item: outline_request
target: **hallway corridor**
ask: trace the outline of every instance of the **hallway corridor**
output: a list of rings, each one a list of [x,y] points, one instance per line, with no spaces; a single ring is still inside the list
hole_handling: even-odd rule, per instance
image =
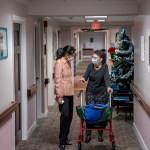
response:
[[[79,90],[85,90],[86,84],[78,82],[87,67],[87,63],[91,62],[91,56],[94,50],[106,49],[107,61],[110,70],[115,63],[113,57],[114,53],[120,57],[115,58],[119,67],[116,68],[120,75],[115,76],[114,82],[121,79],[125,83],[130,84],[123,78],[133,76],[131,86],[131,90],[133,93],[133,101],[134,117],[125,121],[125,114],[124,109],[120,109],[119,114],[116,114],[116,109],[114,106],[113,115],[113,129],[117,146],[116,150],[150,150],[150,81],[150,0],[1,0],[0,7],[0,99],[0,150],[58,150],[59,138],[58,140],[60,114],[58,109],[58,105],[55,100],[54,87],[54,65],[56,61],[56,53],[58,48],[64,48],[67,44],[76,48],[76,60],[71,62],[72,67],[72,72],[75,77],[74,113],[69,140],[74,144],[71,146],[66,146],[66,150],[78,150],[77,140],[79,133],[80,120],[76,113],[76,107],[79,103],[79,99],[77,96]],[[104,132],[104,142],[99,143],[97,133],[93,131],[91,142],[87,144],[83,141],[83,150],[111,150],[112,146],[109,140],[108,130]],[[120,67],[125,61],[126,67]],[[116,89],[119,90],[118,85],[123,87],[119,82]],[[134,69],[134,74],[130,74]],[[78,65],[78,69],[74,67]],[[86,59],[86,62],[81,62]]]
[[[36,129],[30,138],[26,141],[22,141],[17,145],[16,150],[59,150],[58,146],[59,140],[58,142],[59,126],[59,118],[60,114],[58,110],[58,107],[57,102],[54,106],[50,106],[48,116],[45,118],[38,120],[38,124]],[[142,150],[142,149],[139,144],[133,130],[133,120],[129,120],[129,118],[127,122],[125,122],[124,110],[120,110],[119,114],[117,116],[116,111],[114,107],[113,116],[113,131],[115,136],[116,142],[116,146],[117,144],[116,150]],[[76,150],[78,149],[77,140],[79,132],[79,124],[80,120],[76,113],[76,107],[79,103],[79,99],[77,96],[78,92],[75,92],[74,101],[74,114],[73,121],[71,126],[71,130],[70,134],[69,139],[73,144],[72,146],[66,146],[66,150]],[[98,142],[97,137],[97,132],[93,130],[92,135],[92,139],[90,143],[86,144],[82,141],[82,149],[85,150],[111,150],[111,143],[109,140],[109,133],[108,131],[104,131],[104,142],[100,143]],[[82,74],[83,75],[85,69],[90,60],[85,62],[79,63],[78,68],[77,66],[75,81],[75,85],[78,86],[78,81]]]
[[[59,122],[59,116],[58,105],[56,104],[53,106],[49,107],[49,112],[47,117],[42,119],[38,120],[38,124],[36,129],[30,138],[26,141],[22,141],[17,145],[16,150],[58,150],[58,146]],[[117,147],[116,150],[142,150],[137,140],[133,130],[133,124],[132,120],[128,120],[126,123],[125,120],[124,113],[120,112],[117,116],[116,114],[116,110],[114,108],[113,119],[113,131],[116,139],[116,143]],[[88,144],[84,144],[86,143],[82,142],[83,150],[92,150],[92,149],[96,150],[100,149],[101,150],[111,150],[111,144],[109,140],[109,136],[107,131],[104,131],[104,141],[103,143],[99,143],[97,139],[97,132],[95,131],[93,132],[92,133],[92,139],[90,143]],[[74,115],[69,138],[70,140],[73,144],[72,146],[66,146],[66,150],[77,150],[77,139],[79,131],[79,118],[76,113],[75,108],[75,106],[77,106],[79,101],[78,100],[77,93],[75,93],[74,106]]]

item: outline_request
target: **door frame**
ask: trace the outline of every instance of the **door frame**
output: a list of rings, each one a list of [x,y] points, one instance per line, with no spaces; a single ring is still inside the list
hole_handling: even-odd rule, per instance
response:
[[[36,95],[36,118],[41,118],[45,117],[45,115],[42,111],[42,72],[41,74],[42,69],[41,64],[42,57],[41,44],[42,46],[41,37],[42,39],[41,34],[41,24],[39,23],[35,23],[34,28],[35,29],[34,34],[34,50],[35,54],[34,52],[35,58],[35,78],[38,89]]]
[[[21,62],[20,60],[21,64],[20,63],[21,67],[21,71],[20,74],[21,80],[19,81],[21,81],[20,85],[21,83],[21,122],[22,136],[22,140],[24,140],[28,139],[28,114],[27,110],[28,106],[27,91],[27,63],[26,58],[27,60],[26,43],[26,22],[25,18],[14,15],[13,14],[12,19],[13,20],[12,24],[17,23],[19,23],[21,28],[20,29],[21,48],[21,53],[20,58],[21,56]],[[14,44],[12,44],[12,47],[14,51]]]

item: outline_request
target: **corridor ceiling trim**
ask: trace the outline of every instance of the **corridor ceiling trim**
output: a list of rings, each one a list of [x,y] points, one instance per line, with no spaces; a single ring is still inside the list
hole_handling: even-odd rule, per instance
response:
[[[138,15],[138,8],[139,4],[140,4],[146,0],[16,0],[16,1],[26,5],[28,6],[28,14],[30,15],[42,17],[47,17],[51,18],[62,26],[83,25],[90,25],[90,23],[86,22],[85,16],[96,15],[94,16],[101,15],[106,15],[109,17],[107,17],[105,22],[102,22],[102,25],[105,24],[109,25],[114,24],[114,25],[119,23],[122,24],[132,24],[136,15]]]
[[[77,1],[79,0],[66,0],[65,2],[60,0],[36,0],[37,1],[32,0],[31,6],[30,4],[28,7],[28,11],[29,15],[48,16],[60,16],[58,17],[67,16],[77,16],[100,15],[137,15],[138,13],[138,5],[136,1],[134,0],[104,0],[100,1],[96,0],[85,0],[87,1],[83,0]]]
[[[16,1],[28,6],[28,5],[32,4],[31,0],[16,0]]]

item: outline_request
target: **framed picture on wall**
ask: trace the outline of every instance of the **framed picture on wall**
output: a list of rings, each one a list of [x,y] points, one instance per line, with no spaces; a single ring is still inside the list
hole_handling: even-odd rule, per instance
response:
[[[93,43],[94,42],[94,38],[90,38],[90,43]]]
[[[7,32],[7,28],[0,27],[0,60],[8,58],[8,41]]]
[[[52,42],[53,50],[53,58],[55,61],[56,57],[57,45],[57,36],[55,32],[53,32],[53,44]]]
[[[146,52],[145,49],[145,36],[141,36],[141,61],[145,61],[146,58],[145,55],[146,57],[145,52]]]

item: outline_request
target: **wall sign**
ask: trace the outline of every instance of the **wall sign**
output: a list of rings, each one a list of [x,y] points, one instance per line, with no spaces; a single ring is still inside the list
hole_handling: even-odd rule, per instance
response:
[[[7,28],[0,27],[0,60],[8,58],[8,41],[7,32]]]
[[[141,36],[141,61],[145,61],[145,37],[143,36]]]
[[[53,48],[53,58],[55,61],[56,57],[57,45],[57,37],[56,32],[53,32],[53,40],[52,44]]]
[[[94,42],[94,38],[90,38],[90,43],[93,43]]]
[[[150,35],[148,35],[148,73],[150,73]],[[148,33],[150,34],[150,29]]]

